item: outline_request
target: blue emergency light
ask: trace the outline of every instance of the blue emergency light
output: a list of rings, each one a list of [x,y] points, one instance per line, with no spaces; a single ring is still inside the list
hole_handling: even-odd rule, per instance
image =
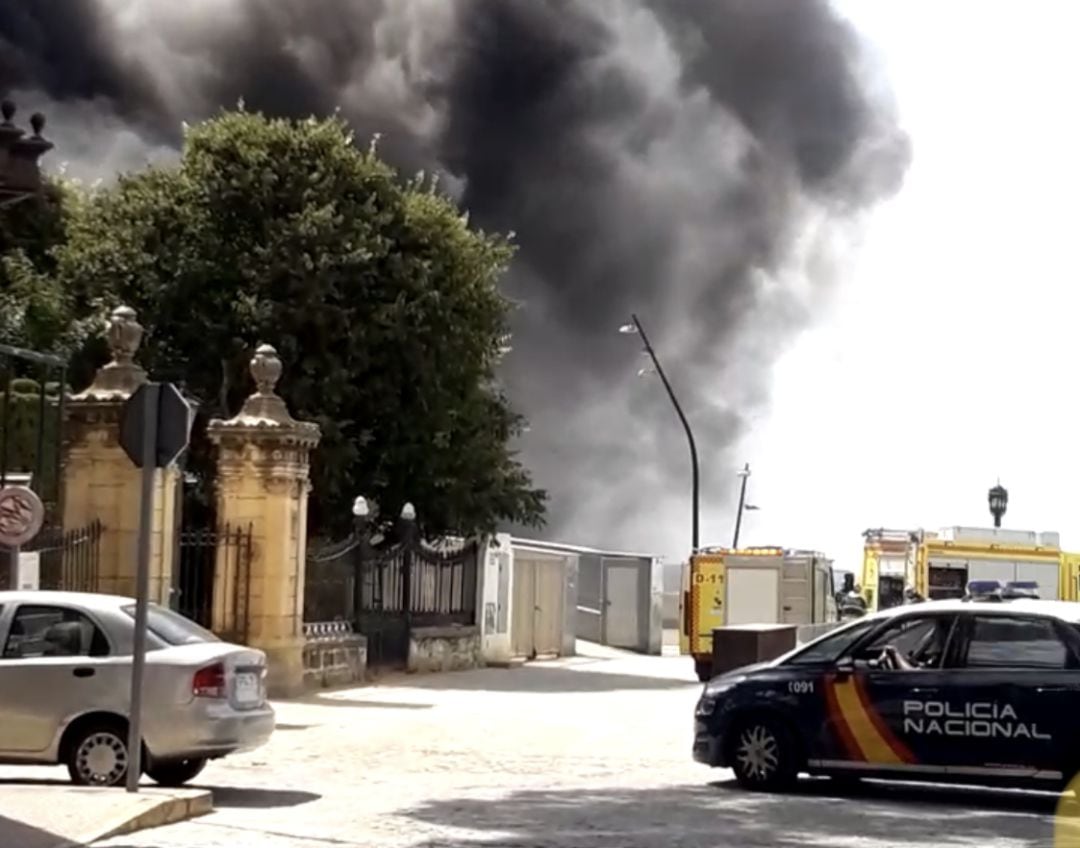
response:
[[[995,580],[971,580],[967,586],[967,592],[969,596],[978,597],[985,597],[999,594],[1005,588],[1001,581]]]
[[[1012,581],[1005,584],[1003,595],[1007,598],[1018,598],[1039,599],[1039,584],[1035,581]]]

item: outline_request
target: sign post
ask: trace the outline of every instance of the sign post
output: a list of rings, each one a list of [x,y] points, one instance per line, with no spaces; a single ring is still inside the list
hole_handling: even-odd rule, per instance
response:
[[[26,486],[13,485],[0,489],[0,543],[6,546],[8,550],[9,588],[18,589],[20,546],[33,538],[41,528],[44,516],[44,506],[36,493]]]
[[[137,793],[143,765],[141,739],[143,684],[146,654],[151,542],[150,532],[153,513],[154,479],[156,468],[169,466],[188,445],[193,418],[190,407],[174,385],[148,382],[141,385],[125,404],[120,430],[120,443],[129,457],[142,471],[139,527],[137,541],[136,608],[131,685],[126,790]]]

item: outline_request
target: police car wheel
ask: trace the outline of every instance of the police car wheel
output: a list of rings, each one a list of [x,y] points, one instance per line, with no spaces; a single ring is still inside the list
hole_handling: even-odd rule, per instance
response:
[[[733,739],[730,761],[738,783],[747,789],[768,790],[784,788],[794,782],[797,772],[794,748],[790,735],[781,724],[767,719],[750,719],[740,725]]]

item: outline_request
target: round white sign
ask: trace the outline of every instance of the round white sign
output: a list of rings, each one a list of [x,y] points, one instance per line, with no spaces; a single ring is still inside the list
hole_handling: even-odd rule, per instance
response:
[[[9,486],[0,490],[0,544],[12,547],[20,546],[31,540],[41,528],[44,517],[44,507],[38,495],[28,488],[20,486]]]

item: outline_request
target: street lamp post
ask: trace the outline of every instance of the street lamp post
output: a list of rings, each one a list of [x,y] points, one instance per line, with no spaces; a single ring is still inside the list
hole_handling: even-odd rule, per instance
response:
[[[737,473],[741,480],[740,493],[733,539],[732,545],[732,549],[737,550],[740,536],[742,518],[744,511],[748,508],[745,501],[748,480],[751,473],[749,463],[745,463],[744,468]]]
[[[27,133],[12,122],[17,109],[12,101],[6,100],[0,104],[0,113],[3,119],[0,123],[0,208],[19,202],[40,193],[42,185],[38,161],[42,155],[53,147],[52,143],[43,138],[41,134],[45,124],[44,116],[36,112],[31,118],[32,135],[25,137]]]
[[[370,515],[370,508],[365,497],[359,495],[354,501],[352,512],[354,517],[356,545],[356,566],[354,575],[353,596],[353,617],[354,623],[359,633],[360,614],[362,603],[363,577],[368,533],[368,523]]]
[[[1007,511],[1008,499],[1008,491],[999,483],[989,490],[988,495],[989,508],[994,520],[994,528],[1000,528],[1002,518]]]
[[[620,326],[620,332],[626,334],[635,334],[640,336],[646,353],[648,354],[663,384],[685,432],[690,452],[692,471],[692,552],[699,550],[700,526],[699,516],[700,494],[699,462],[694,437],[689,423],[641,323],[636,314],[631,314],[632,323]]]
[[[403,609],[408,620],[412,611],[412,581],[413,559],[418,530],[416,524],[416,511],[412,503],[406,503],[401,510],[399,528],[400,538],[403,548],[402,567],[402,599]]]

